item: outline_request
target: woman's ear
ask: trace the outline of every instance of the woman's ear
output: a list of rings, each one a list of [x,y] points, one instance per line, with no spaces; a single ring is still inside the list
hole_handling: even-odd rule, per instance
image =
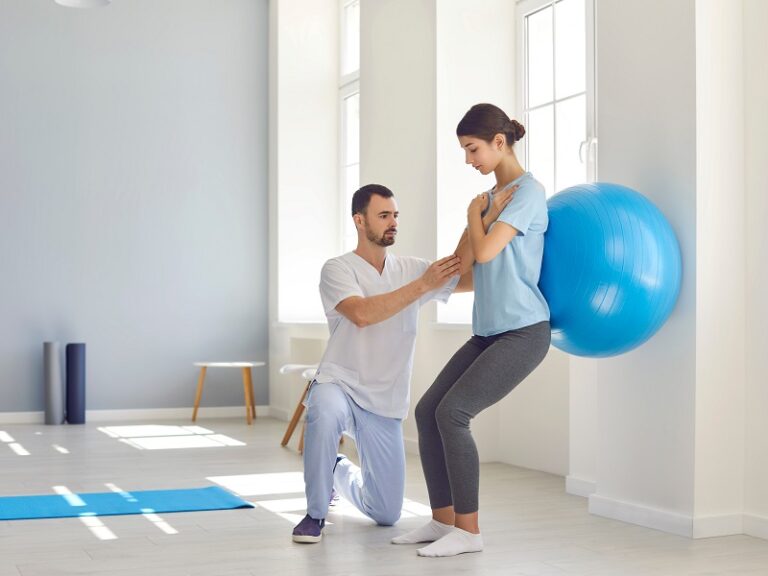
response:
[[[499,133],[495,135],[494,139],[494,143],[498,151],[499,150],[500,151],[504,149],[506,145],[506,139],[505,135]]]

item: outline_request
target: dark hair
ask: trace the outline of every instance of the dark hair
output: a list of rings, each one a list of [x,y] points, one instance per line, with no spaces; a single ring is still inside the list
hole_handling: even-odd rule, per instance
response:
[[[385,198],[390,198],[394,196],[393,192],[385,186],[377,184],[368,184],[358,189],[354,194],[352,200],[352,215],[359,214],[357,213],[364,214],[370,202],[371,196],[375,194]]]
[[[457,136],[471,136],[479,138],[487,142],[491,142],[496,134],[504,134],[508,145],[511,146],[525,135],[525,127],[515,120],[508,117],[506,113],[495,105],[482,103],[471,107],[458,124],[456,131]]]

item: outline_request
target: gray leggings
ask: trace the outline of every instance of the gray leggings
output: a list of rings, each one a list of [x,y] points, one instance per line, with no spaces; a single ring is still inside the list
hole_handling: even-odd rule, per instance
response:
[[[551,334],[549,322],[543,322],[489,337],[474,336],[456,352],[418,403],[415,410],[419,439],[420,456],[429,494],[431,508],[436,509],[453,505],[456,513],[465,514],[478,512],[479,464],[477,450],[469,428],[470,421],[483,410],[498,402],[508,394],[542,362],[549,349]]]

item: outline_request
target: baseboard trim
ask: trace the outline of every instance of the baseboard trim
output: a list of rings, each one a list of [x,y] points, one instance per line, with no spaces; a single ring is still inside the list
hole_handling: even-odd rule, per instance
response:
[[[622,501],[591,493],[589,497],[589,512],[596,515],[679,535],[692,538],[693,530],[693,518],[667,511]]]
[[[744,533],[744,515],[740,514],[695,517],[693,521],[693,532],[692,537],[695,539],[735,535]]]
[[[594,494],[597,490],[596,482],[569,475],[566,478],[565,491],[569,494],[588,498],[590,495]]]
[[[86,410],[86,422],[133,421],[156,419],[191,419],[192,407],[182,408],[135,409],[117,410]],[[44,424],[44,412],[0,412],[0,424]],[[245,408],[241,406],[233,406],[229,407],[200,407],[198,414],[198,419],[211,418],[245,418]],[[272,417],[272,411],[269,405],[260,405],[256,407],[256,417]]]
[[[760,516],[752,514],[743,514],[743,532],[747,535],[764,539],[768,539],[768,517]]]

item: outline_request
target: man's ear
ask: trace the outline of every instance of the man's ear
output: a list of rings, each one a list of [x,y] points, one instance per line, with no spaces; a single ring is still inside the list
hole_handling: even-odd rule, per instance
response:
[[[363,215],[359,213],[356,213],[353,217],[353,221],[355,222],[356,228],[362,228],[363,226]]]

